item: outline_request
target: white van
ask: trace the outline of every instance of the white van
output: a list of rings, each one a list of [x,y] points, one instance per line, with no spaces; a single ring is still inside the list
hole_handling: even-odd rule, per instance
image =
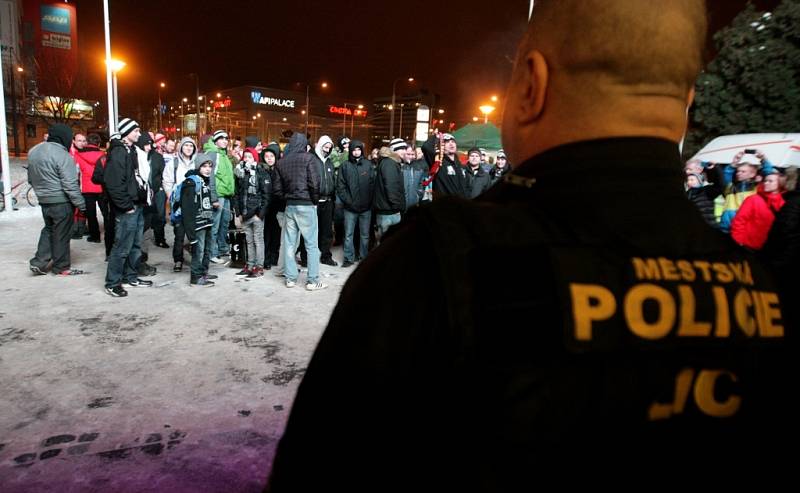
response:
[[[700,150],[693,158],[714,163],[731,163],[737,153],[747,150],[758,150],[764,153],[767,158],[774,166],[783,167],[795,166],[800,168],[800,133],[789,133],[777,134],[747,134],[720,136],[714,139]]]

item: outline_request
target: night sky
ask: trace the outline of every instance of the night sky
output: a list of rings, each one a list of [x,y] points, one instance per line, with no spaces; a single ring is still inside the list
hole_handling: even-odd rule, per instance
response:
[[[110,0],[113,54],[129,64],[119,76],[121,107],[155,103],[159,81],[166,82],[165,100],[194,95],[194,81],[187,75],[195,71],[200,75],[201,93],[248,84],[291,89],[294,82],[329,82],[328,94],[353,102],[370,102],[374,97],[390,95],[395,78],[414,76],[423,87],[440,94],[451,118],[466,120],[479,113],[477,107],[494,94],[502,96],[511,71],[516,44],[526,27],[528,0],[438,2],[407,0],[400,2],[380,2],[363,0],[285,1],[230,0],[222,2],[178,0]],[[78,8],[79,41],[84,68],[90,76],[89,97],[102,100],[104,88],[102,4],[101,0],[71,0]],[[709,0],[713,31],[727,24],[745,4],[746,0]],[[755,1],[760,8],[773,8],[777,0]]]

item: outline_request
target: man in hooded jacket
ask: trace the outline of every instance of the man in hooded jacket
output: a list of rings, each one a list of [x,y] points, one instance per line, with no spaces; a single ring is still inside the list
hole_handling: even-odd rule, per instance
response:
[[[313,154],[317,164],[320,181],[320,192],[317,207],[319,248],[321,257],[320,263],[333,266],[339,265],[332,257],[331,248],[333,240],[333,218],[335,203],[335,178],[333,161],[330,156],[333,148],[333,141],[329,136],[323,135],[316,144]],[[301,263],[307,263],[306,249],[301,249]]]
[[[359,254],[361,258],[366,257],[369,246],[369,234],[371,219],[371,208],[375,187],[375,172],[371,162],[364,158],[364,144],[354,139],[351,143],[348,159],[339,167],[336,186],[337,196],[342,202],[344,211],[344,259],[342,267],[349,267],[356,261],[353,237],[356,223],[359,225]]]
[[[30,270],[36,275],[43,275],[50,261],[52,260],[52,273],[59,275],[72,275],[83,274],[81,270],[71,269],[70,258],[70,241],[74,212],[76,208],[85,214],[86,207],[84,199],[81,194],[76,165],[68,151],[72,144],[72,131],[67,125],[55,124],[48,129],[48,139],[32,148],[28,156],[28,178],[38,197],[45,225],[41,231],[36,254],[29,262]]]
[[[298,272],[295,257],[300,237],[304,237],[308,261],[308,271],[306,289],[312,291],[327,288],[326,284],[319,282],[319,250],[317,246],[317,218],[316,205],[319,201],[320,179],[316,160],[307,150],[308,142],[304,134],[295,133],[286,147],[284,156],[277,164],[277,178],[273,184],[273,190],[276,195],[286,200],[285,223],[282,240],[284,257],[284,273],[287,288],[292,288],[297,284]]]

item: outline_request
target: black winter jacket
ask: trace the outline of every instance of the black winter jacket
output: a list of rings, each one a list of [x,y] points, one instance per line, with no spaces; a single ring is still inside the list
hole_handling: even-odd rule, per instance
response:
[[[481,167],[480,166],[475,170],[467,167],[467,175],[470,181],[470,198],[472,199],[476,198],[490,188],[493,183],[490,174]]]
[[[387,215],[403,212],[405,209],[405,198],[403,178],[400,166],[401,156],[385,147],[379,152],[382,158],[378,165],[377,172],[373,208],[376,214]]]
[[[182,218],[183,226],[187,236],[191,243],[196,243],[196,232],[200,230],[212,227],[213,208],[211,200],[211,195],[209,185],[209,178],[205,178],[198,174],[196,170],[191,170],[186,173],[186,178],[181,188],[181,199]],[[190,178],[193,174],[199,176],[203,183],[199,195],[196,191],[195,181]]]
[[[307,140],[304,134],[295,133],[284,150],[284,157],[276,165],[278,177],[273,183],[274,190],[276,195],[286,200],[287,205],[316,205],[320,197],[320,180],[316,158],[311,154],[307,152]]]
[[[146,205],[146,196],[139,186],[135,176],[138,165],[137,157],[133,146],[128,147],[119,139],[113,139],[110,144],[106,166],[104,170],[104,186],[110,198],[112,206],[117,211],[123,213],[133,210],[136,205]]]
[[[688,188],[686,192],[688,199],[693,202],[701,214],[706,223],[715,228],[719,228],[719,224],[716,220],[714,212],[714,201],[717,196],[721,194],[721,190],[719,186],[713,184],[695,188]]]
[[[255,215],[264,220],[270,201],[270,197],[272,193],[272,182],[269,172],[262,167],[257,165],[251,170],[244,169],[241,178],[237,178],[236,195],[234,203],[234,208],[237,215],[242,215],[242,220],[246,221]],[[244,166],[242,161],[238,166]]]
[[[471,195],[469,178],[467,176],[466,168],[457,161],[445,156],[435,177],[433,183],[433,191],[436,196],[447,195],[454,195],[469,199]],[[432,135],[422,146],[423,154],[430,168],[435,161],[436,153],[435,148],[436,136]]]
[[[337,195],[342,202],[345,209],[354,213],[362,213],[370,210],[374,199],[376,174],[375,169],[371,162],[363,157],[363,144],[358,141],[351,141],[351,148],[360,147],[362,151],[362,157],[358,158],[349,157],[339,166],[336,187]]]

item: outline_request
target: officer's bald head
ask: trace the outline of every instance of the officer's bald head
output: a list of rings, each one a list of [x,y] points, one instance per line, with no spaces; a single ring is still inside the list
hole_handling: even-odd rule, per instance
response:
[[[706,32],[706,12],[704,0],[537,0],[528,29],[520,45],[505,110],[504,129],[504,145],[512,147],[514,155],[523,160],[554,145],[592,138],[627,135],[653,136],[679,140],[685,126],[685,111],[696,76],[701,68]]]

